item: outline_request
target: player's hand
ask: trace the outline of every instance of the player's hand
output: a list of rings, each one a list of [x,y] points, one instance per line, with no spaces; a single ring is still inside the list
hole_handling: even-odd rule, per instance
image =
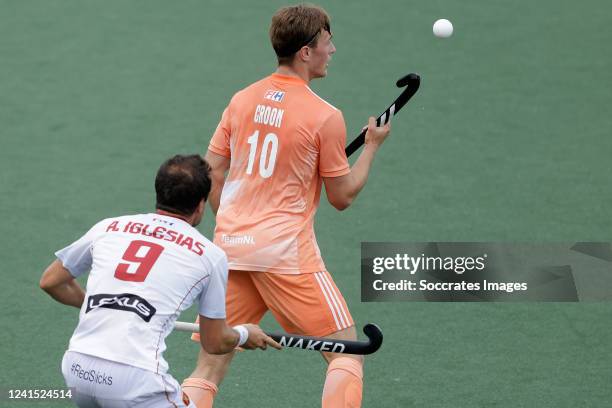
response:
[[[379,147],[385,140],[389,134],[391,129],[390,121],[383,126],[379,127],[376,126],[376,121],[374,117],[369,117],[369,120],[365,137],[365,144],[370,145],[375,147]]]
[[[247,341],[240,347],[251,350],[258,348],[265,350],[268,345],[280,350],[282,346],[270,337],[264,333],[262,329],[258,325],[250,324],[244,324],[248,331],[249,335]]]

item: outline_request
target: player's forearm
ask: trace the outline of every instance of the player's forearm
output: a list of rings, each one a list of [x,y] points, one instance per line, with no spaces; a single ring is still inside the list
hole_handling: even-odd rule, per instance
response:
[[[39,284],[40,288],[49,294],[52,298],[61,303],[80,308],[84,300],[85,293],[68,269],[65,268],[60,260],[56,259],[47,267],[42,276]]]
[[[358,159],[355,163],[351,170],[348,186],[344,188],[346,207],[348,207],[366,184],[375,155],[378,149],[384,142],[390,131],[390,122],[380,127],[376,127],[376,122],[374,117],[369,117],[368,122],[367,131],[365,135],[365,145],[363,150]]]
[[[337,209],[341,211],[349,207],[365,185],[367,181],[371,166],[373,162],[378,146],[373,144],[366,144],[358,159],[350,170],[349,174],[341,176],[324,178],[325,185],[328,201]]]
[[[225,331],[223,340],[221,344],[221,354],[224,354],[230,352],[235,349],[238,343],[240,337],[239,333],[230,326],[226,326],[226,330]]]
[[[349,204],[354,200],[365,185],[368,179],[369,173],[376,153],[378,149],[378,146],[367,144],[351,169],[351,181],[345,193]]]
[[[225,324],[220,333],[211,333],[204,331],[201,336],[201,345],[206,352],[210,354],[225,354],[230,352],[235,349],[236,346],[240,337],[238,332],[229,326]]]
[[[85,296],[85,292],[76,280],[75,280],[50,287],[43,287],[44,290],[55,300],[63,304],[79,308],[82,306]]]

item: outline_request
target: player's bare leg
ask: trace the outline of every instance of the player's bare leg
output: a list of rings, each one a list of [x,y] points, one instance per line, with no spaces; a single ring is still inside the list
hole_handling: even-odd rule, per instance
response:
[[[322,408],[358,408],[361,406],[363,383],[363,356],[334,353],[321,353],[328,363],[328,368],[322,396]],[[348,328],[334,333],[326,337],[334,339],[351,340],[357,340],[357,334],[354,326]]]
[[[227,354],[219,355],[211,355],[200,349],[196,366],[189,378],[185,379],[182,385],[183,390],[198,408],[211,408],[213,405],[213,401],[220,385],[228,370],[235,351]]]

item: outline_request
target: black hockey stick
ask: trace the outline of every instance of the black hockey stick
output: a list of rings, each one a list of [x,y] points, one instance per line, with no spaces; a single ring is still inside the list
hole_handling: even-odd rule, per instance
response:
[[[364,341],[341,340],[322,337],[316,337],[296,335],[285,333],[266,333],[272,338],[284,347],[298,348],[307,350],[318,351],[324,351],[337,353],[367,355],[376,352],[381,346],[383,339],[383,334],[378,326],[370,323],[365,325],[363,330],[369,340]],[[199,325],[192,323],[180,322],[176,322],[175,329],[180,331],[195,332],[199,332]]]
[[[376,120],[376,126],[381,126],[386,124],[393,115],[397,114],[419,89],[420,83],[420,76],[415,73],[411,73],[397,80],[396,84],[398,88],[406,87],[402,93],[397,98]],[[368,129],[363,129],[359,135],[347,146],[345,150],[347,157],[351,155],[360,147],[365,143],[365,135]]]
[[[365,355],[375,353],[380,347],[383,340],[383,335],[380,329],[377,325],[369,323],[364,326],[363,330],[369,340],[365,341],[361,341],[341,340],[328,338],[305,336],[296,335],[284,333],[266,333],[272,338],[284,347],[290,347],[316,351],[324,351],[336,353]]]

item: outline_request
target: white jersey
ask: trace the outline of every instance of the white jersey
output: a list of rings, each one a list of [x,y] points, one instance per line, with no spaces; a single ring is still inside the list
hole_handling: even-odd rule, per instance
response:
[[[142,214],[107,219],[100,222],[76,242],[55,253],[66,269],[76,277],[91,270],[87,283],[85,301],[80,311],[79,322],[70,341],[69,350],[82,353],[164,374],[169,366],[162,356],[166,347],[165,339],[172,330],[179,314],[198,300],[200,314],[209,318],[225,318],[225,297],[227,281],[227,258],[223,252],[184,220],[159,214]]]

